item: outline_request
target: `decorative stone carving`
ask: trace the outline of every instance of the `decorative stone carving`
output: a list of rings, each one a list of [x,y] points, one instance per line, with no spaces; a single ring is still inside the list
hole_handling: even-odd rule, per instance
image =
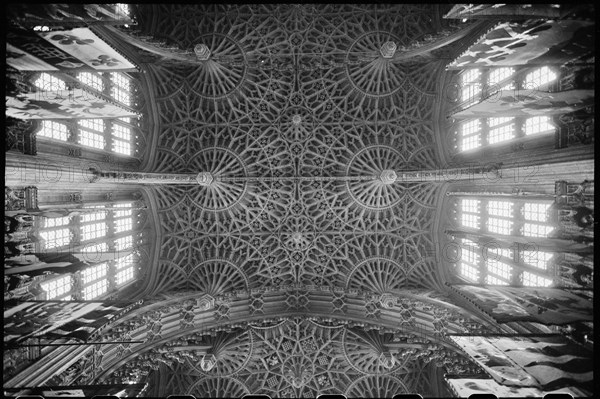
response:
[[[393,57],[396,51],[397,46],[395,45],[397,44],[392,41],[386,41],[381,47],[380,52],[383,58],[387,58],[388,59]]]
[[[387,293],[385,293],[380,296],[379,301],[382,307],[386,309],[390,309],[394,307],[395,306],[397,302],[397,298],[396,298],[391,294]]]
[[[194,47],[194,52],[199,61],[205,61],[209,59],[211,55],[211,53],[208,47],[204,44],[196,44]]]
[[[396,171],[392,170],[384,170],[380,173],[379,178],[382,183],[388,185],[388,184],[392,184],[396,181],[397,177]]]
[[[204,186],[209,186],[213,181],[213,177],[211,173],[207,172],[199,172],[196,178],[197,181],[199,185]]]
[[[388,351],[384,352],[382,352],[379,357],[379,364],[383,367],[389,370],[393,368],[395,364],[396,360],[394,356]]]

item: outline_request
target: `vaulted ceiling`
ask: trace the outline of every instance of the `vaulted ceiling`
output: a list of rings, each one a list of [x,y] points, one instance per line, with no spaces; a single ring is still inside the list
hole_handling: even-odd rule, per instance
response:
[[[178,5],[140,6],[137,13],[141,31],[185,51],[204,44],[210,53],[207,60],[194,63],[160,62],[145,65],[155,101],[153,145],[146,171],[177,173],[208,172],[213,179],[209,185],[155,188],[161,222],[159,266],[154,275],[154,292],[184,290],[212,292],[297,283],[362,289],[374,292],[423,287],[440,288],[434,265],[434,227],[440,189],[429,183],[395,184],[391,171],[431,169],[438,165],[435,130],[437,77],[447,60],[428,55],[406,57],[416,47],[450,35],[455,29],[440,18],[445,10],[433,5],[312,5]],[[389,58],[384,57],[386,42],[394,42],[397,51]]]

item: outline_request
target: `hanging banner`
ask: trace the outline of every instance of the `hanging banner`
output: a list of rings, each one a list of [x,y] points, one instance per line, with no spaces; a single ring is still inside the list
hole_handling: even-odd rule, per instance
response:
[[[12,29],[7,32],[6,40],[12,47],[16,49],[13,55],[7,53],[7,63],[12,66],[20,70],[50,70],[48,69],[37,69],[37,64],[27,65],[25,61],[18,63],[13,59],[22,53],[24,53],[36,58],[41,62],[63,72],[97,71],[90,67],[78,59],[61,50],[52,44],[40,37],[34,31],[22,29],[15,32]]]
[[[443,18],[448,19],[462,19],[466,18],[473,19],[480,19],[497,18],[512,17],[512,18],[521,16],[528,19],[534,16],[548,18],[556,18],[560,17],[561,8],[551,7],[546,4],[527,4],[527,8],[523,4],[515,3],[513,4],[455,4],[452,8]]]
[[[450,336],[451,339],[458,345],[474,360],[495,380],[501,384],[509,386],[530,387],[540,387],[537,380],[530,375],[494,346],[486,337],[472,336]]]
[[[127,14],[115,4],[78,4],[74,3],[68,4],[23,4],[15,3],[6,9],[10,18],[24,25],[60,25],[64,26],[70,24],[95,24],[118,25],[132,24],[133,22]]]
[[[21,119],[53,119],[92,118],[104,118],[135,117],[136,115],[134,111],[126,109],[116,104],[108,102],[81,88],[66,90],[52,90],[35,92],[6,97],[6,116]]]
[[[546,389],[553,389],[570,384],[590,389],[593,381],[593,365],[592,352],[577,344],[571,342],[560,336],[543,336],[538,337],[490,337],[494,346],[531,375]]]
[[[561,289],[551,288],[525,287],[486,287],[470,285],[458,285],[450,285],[452,289],[473,303],[480,309],[500,323],[504,323],[516,321],[523,321],[536,322],[548,325],[562,325],[579,321],[593,321],[593,303],[585,298]]]
[[[97,396],[112,396],[128,398],[139,397],[148,387],[148,383],[130,383],[126,384],[107,384],[85,385],[55,386],[49,386],[30,388],[4,388],[4,391],[17,394],[13,396],[30,395],[40,395],[46,398],[53,397],[84,397],[91,398]]]
[[[116,260],[130,255],[134,253],[133,249],[112,250],[79,252],[57,252],[33,253],[20,257],[5,259],[5,275],[21,274],[31,277],[42,275],[49,273],[57,273],[61,274],[70,273],[74,273],[82,270],[85,266]],[[90,245],[92,248],[95,244]]]
[[[544,390],[557,389],[564,386],[572,386],[590,389],[593,381],[593,367],[592,354],[579,345],[568,342],[562,337],[540,337],[464,336],[451,336],[449,337],[487,371],[493,379],[500,384],[507,386],[534,387]]]
[[[530,65],[534,66],[555,64],[561,65],[581,55],[594,50],[594,33],[595,25],[593,21],[586,21],[569,19],[563,20],[540,21],[535,19],[530,21],[500,23],[496,28],[486,34],[446,68],[450,70],[459,70],[467,68]]]
[[[498,384],[495,380],[491,379],[461,378],[448,378],[446,380],[451,389],[455,392],[458,397],[463,398],[467,398],[473,394],[493,394],[500,398],[507,397],[524,397],[543,398],[546,394],[553,393],[564,393],[572,395],[574,397],[584,397],[589,396],[582,391],[573,387],[566,387],[551,391],[544,391],[531,387],[511,387]]]
[[[76,28],[69,30],[62,31],[40,32],[38,33],[42,38],[66,53],[80,60],[88,66],[97,71],[137,71],[135,65],[130,62],[88,28]]]
[[[454,114],[452,116],[459,119],[468,118],[488,117],[521,116],[527,117],[569,113],[594,104],[594,99],[595,95],[594,90],[570,90],[558,92],[546,92],[535,89],[520,89],[510,90],[506,89],[494,94],[478,103]]]
[[[115,302],[107,303],[100,301],[96,302],[78,301],[32,301],[28,302],[21,302],[6,309],[7,304],[5,301],[4,322],[4,345],[17,345],[30,338],[70,339],[74,338],[85,341],[99,328],[141,303],[141,301],[135,303],[127,302]]]
[[[28,53],[22,50],[20,50],[14,46],[6,42],[6,63],[11,67],[21,71],[58,71],[59,69]]]

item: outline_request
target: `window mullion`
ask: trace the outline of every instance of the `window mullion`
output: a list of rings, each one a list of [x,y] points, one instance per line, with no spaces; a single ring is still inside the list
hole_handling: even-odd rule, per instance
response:
[[[483,147],[489,145],[489,123],[488,118],[481,118],[481,146]]]
[[[112,89],[114,85],[113,81],[111,77],[110,73],[102,73],[102,77],[103,77],[105,83],[104,86],[104,94],[110,98],[112,98]]]
[[[514,125],[515,139],[523,137],[525,137],[525,132],[523,128],[523,126],[525,122],[525,118],[517,117],[514,120]]]
[[[488,84],[489,74],[489,69],[482,69],[479,78],[479,82],[481,89],[479,94],[479,98],[477,102],[478,103],[482,102],[485,99],[489,96],[490,89]]]
[[[71,294],[74,300],[82,300],[83,298],[84,286],[83,280],[82,271],[78,271],[78,272],[72,274],[72,292]]]
[[[481,199],[480,203],[481,227],[481,232],[485,233],[489,233],[488,224],[489,215],[487,207],[488,203],[488,200],[482,199]]]
[[[487,258],[487,254],[483,255],[484,248],[479,245],[477,250],[480,252],[479,263],[479,271],[480,269],[479,278],[479,284],[485,284],[486,278],[488,273],[485,259]],[[480,231],[487,232],[487,221],[489,217],[487,207],[488,201],[482,199],[479,201],[480,227]],[[487,121],[486,124],[487,127]]]
[[[113,122],[110,120],[105,120],[104,127],[105,147],[105,151],[112,152],[113,146],[112,126]]]
[[[106,277],[108,282],[108,292],[112,292],[116,290],[117,289],[116,278],[116,260],[114,260],[110,262],[109,263]]]
[[[513,202],[513,222],[514,222],[511,234],[515,236],[520,236],[521,234],[522,228],[525,223],[525,219],[523,215],[523,209],[525,203],[517,203]]]

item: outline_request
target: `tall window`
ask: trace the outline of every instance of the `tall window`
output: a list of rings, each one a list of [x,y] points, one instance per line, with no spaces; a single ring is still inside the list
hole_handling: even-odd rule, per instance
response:
[[[481,145],[481,124],[479,119],[478,119],[463,123],[461,126],[461,136],[460,145],[461,151],[465,151],[480,147]]]
[[[544,66],[533,71],[527,74],[524,79],[521,86],[525,89],[529,89],[534,90],[541,89],[547,84],[557,79],[557,74],[551,70],[548,66]]]
[[[105,149],[105,142],[104,133],[105,127],[103,119],[83,119],[78,122],[80,127],[79,136],[79,143],[87,146],[99,149]]]
[[[101,75],[93,73],[88,72],[84,72],[77,75],[78,80],[85,85],[90,87],[98,91],[103,92],[104,90],[104,83]]]
[[[479,205],[480,201],[473,199],[462,199],[461,202],[462,205],[461,210],[461,225],[472,228],[479,229]]]
[[[125,74],[114,72],[110,74],[112,85],[111,96],[117,101],[129,106],[131,103],[131,96],[130,98],[131,90],[130,80]]]
[[[43,240],[41,244],[44,249],[56,249],[68,246],[72,239],[72,234],[69,228],[69,218],[65,217],[58,218],[46,218],[42,219],[41,227],[39,230],[39,235]]]
[[[488,78],[489,94],[493,94],[499,91],[514,90],[515,86],[514,81],[506,81],[511,78],[515,71],[514,68],[508,67],[501,67],[489,70]]]
[[[48,120],[44,120],[40,129],[37,134],[39,136],[61,141],[67,141],[68,137],[68,130],[66,124]]]
[[[478,250],[477,245],[473,242],[469,240],[463,239],[462,242],[460,263],[459,267],[460,269],[460,273],[466,278],[474,282],[477,282],[479,278],[479,272],[480,254]]]
[[[554,133],[556,128],[551,122],[550,117],[546,116],[537,116],[525,119],[524,130],[525,135],[531,135],[541,133]]]
[[[46,300],[71,300],[72,296],[69,294],[72,289],[72,279],[71,275],[68,275],[55,278],[40,284],[41,289],[46,292]]]
[[[486,222],[486,227],[489,232],[507,235],[511,235],[513,211],[512,213],[512,203],[507,201],[488,201],[488,214],[489,216]]]
[[[524,236],[535,237],[546,237],[555,229],[548,222],[548,210],[552,204],[546,203],[525,203],[522,208],[522,214],[525,221],[522,227],[522,233]]]
[[[488,118],[489,133],[488,134],[488,143],[493,144],[504,141],[512,139],[515,135],[514,117],[498,117],[496,118]]]
[[[66,90],[66,84],[64,80],[56,77],[53,75],[43,72],[45,73],[41,73],[37,79],[33,81],[34,86],[43,91],[51,91]]]
[[[462,87],[461,96],[461,101],[466,103],[467,106],[477,103],[479,101],[479,97],[481,93],[481,86],[480,77],[481,73],[479,69],[469,69],[464,72],[461,76],[461,83]]]
[[[119,258],[115,263],[115,267],[117,272],[115,280],[118,286],[122,285],[130,281],[134,278],[134,274],[135,256],[132,254],[125,257]]]
[[[112,143],[113,147],[112,149],[114,152],[126,155],[131,155],[131,143],[132,137],[130,128],[126,126],[118,124],[112,124]]]
[[[126,202],[107,205],[95,205],[84,207],[79,216],[50,218],[40,218],[36,221],[41,239],[38,244],[41,250],[48,249],[55,249],[60,252],[87,252],[86,260],[90,265],[78,272],[55,276],[47,276],[40,286],[45,293],[45,298],[68,300],[76,299],[91,300],[102,296],[115,289],[123,286],[134,280],[137,274],[137,266],[140,256],[134,245],[141,236],[138,227],[136,213],[133,208],[135,202]],[[120,250],[127,251],[122,254],[111,252]],[[104,256],[111,250],[109,260]]]
[[[107,292],[108,288],[107,271],[108,267],[106,263],[100,263],[102,264],[95,265],[83,270],[82,274],[83,292],[83,300],[91,300]]]
[[[521,69],[518,74],[513,67],[503,67],[483,69],[466,69],[461,74],[460,108],[464,109],[482,101],[493,101],[494,95],[500,91],[509,91],[524,95],[533,90],[550,90],[550,84],[557,81],[558,73],[548,66],[536,68]],[[504,143],[531,135],[555,133],[556,129],[550,116],[520,117],[506,116],[484,118],[462,121],[456,128],[457,140],[456,150],[460,152],[469,151],[482,147]]]

